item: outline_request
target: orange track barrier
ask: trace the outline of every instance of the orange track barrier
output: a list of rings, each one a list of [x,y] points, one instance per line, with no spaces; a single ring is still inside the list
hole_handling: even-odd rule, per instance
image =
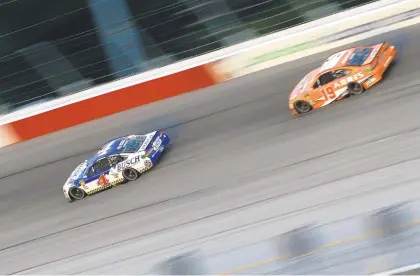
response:
[[[0,147],[31,139],[100,118],[147,104],[186,93],[213,85],[220,82],[220,78],[215,74],[211,67],[203,65],[160,78],[141,83],[82,101],[71,104],[1,126],[0,127]]]

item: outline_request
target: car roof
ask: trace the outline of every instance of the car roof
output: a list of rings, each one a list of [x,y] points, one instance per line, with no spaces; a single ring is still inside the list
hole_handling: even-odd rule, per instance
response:
[[[87,164],[89,166],[94,163],[98,160],[109,156],[119,154],[123,151],[123,147],[119,146],[130,136],[123,136],[111,140],[105,143],[98,151],[98,152],[89,158]]]
[[[349,59],[354,52],[356,48],[357,47],[354,47],[337,52],[329,56],[320,67],[320,68],[319,72],[323,72],[332,69],[340,67],[344,67],[346,66]]]
[[[379,47],[384,44],[382,43],[379,44],[367,46],[359,46],[346,49],[335,53],[329,56],[319,68],[319,73],[322,73],[329,70],[342,67],[353,67],[347,63],[352,56],[352,54],[357,50],[355,49],[363,48],[367,48],[374,49],[375,47]]]

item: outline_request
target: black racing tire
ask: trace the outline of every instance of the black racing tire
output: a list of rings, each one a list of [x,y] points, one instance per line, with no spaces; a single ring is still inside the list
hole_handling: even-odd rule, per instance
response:
[[[86,195],[85,191],[78,187],[72,187],[71,189],[70,187],[69,194],[71,197],[72,198],[76,200],[80,200],[84,198]]]
[[[362,84],[356,82],[352,82],[348,84],[348,88],[349,94],[354,95],[359,95],[363,93],[365,89],[364,88]]]
[[[125,180],[129,181],[133,181],[139,178],[140,174],[139,173],[136,169],[132,168],[126,168],[122,173],[123,176]]]
[[[312,106],[307,102],[303,100],[299,100],[295,102],[294,105],[295,110],[300,114],[304,114],[307,113],[312,110]]]

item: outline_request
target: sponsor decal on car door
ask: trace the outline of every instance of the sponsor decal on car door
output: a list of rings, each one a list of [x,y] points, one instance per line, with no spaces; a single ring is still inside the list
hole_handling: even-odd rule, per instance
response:
[[[365,76],[363,72],[358,72],[353,75],[344,77],[336,80],[324,86],[320,90],[325,100],[324,106],[325,105],[330,103],[333,101],[343,94],[347,89],[347,87],[350,82],[354,82],[356,81],[358,82],[363,80]]]

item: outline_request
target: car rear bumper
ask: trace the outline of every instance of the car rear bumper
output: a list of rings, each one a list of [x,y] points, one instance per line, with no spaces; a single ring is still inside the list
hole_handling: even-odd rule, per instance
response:
[[[171,140],[167,134],[163,132],[158,132],[158,136],[160,140],[161,141],[159,145],[152,146],[150,149],[151,150],[148,156],[155,165],[158,162],[162,155],[165,150],[169,145]],[[154,140],[157,141],[157,140],[158,139]]]

